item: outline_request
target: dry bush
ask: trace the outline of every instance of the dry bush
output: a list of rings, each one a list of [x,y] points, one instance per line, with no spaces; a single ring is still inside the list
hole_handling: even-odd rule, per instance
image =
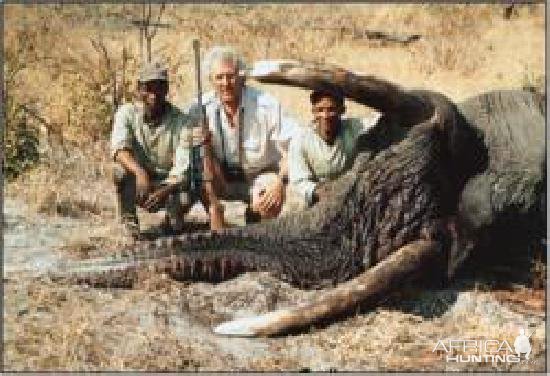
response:
[[[6,56],[16,55],[25,65],[24,77],[19,80],[17,87],[8,94],[15,100],[32,108],[50,125],[48,132],[61,133],[63,138],[83,145],[104,138],[109,134],[115,105],[130,96],[127,82],[120,82],[122,77],[115,75],[122,70],[122,47],[126,48],[126,66],[131,68],[134,63],[133,53],[127,46],[110,44],[104,40],[104,31],[89,24],[93,19],[78,25],[79,15],[86,15],[92,7],[72,7],[72,18],[68,18],[65,13],[57,13],[54,6],[7,6],[8,24],[6,30]],[[118,80],[119,91],[114,93],[114,83]],[[61,126],[60,132],[53,128]]]
[[[38,128],[29,122],[23,109],[21,101],[16,95],[17,89],[22,82],[28,70],[37,60],[36,52],[32,41],[36,36],[36,30],[15,30],[5,37],[5,42],[8,47],[4,51],[4,88],[2,96],[5,112],[5,125],[3,129],[4,145],[3,162],[4,174],[8,179],[13,178],[33,165],[38,160]]]
[[[101,217],[102,221],[113,219],[115,214],[115,207],[114,188],[108,179],[110,167],[109,156],[104,154],[105,142],[99,142],[83,150],[72,145],[63,149],[57,145],[33,170],[17,179],[13,184],[9,184],[6,191],[8,195],[23,197],[31,209],[40,213],[78,218],[84,216]]]
[[[437,89],[457,100],[491,88],[519,86],[542,82],[544,75],[544,5],[518,6],[514,18],[503,19],[504,6],[497,4],[435,4],[417,5],[343,4],[336,7],[324,4],[246,5],[190,4],[168,4],[161,20],[172,26],[158,30],[153,42],[153,55],[167,60],[171,81],[169,97],[178,105],[187,104],[194,96],[194,73],[191,43],[193,38],[200,38],[203,50],[217,44],[233,44],[250,61],[267,58],[295,58],[333,63],[400,82],[404,85]],[[36,196],[29,199],[44,211],[77,217],[80,213],[101,214],[110,195],[110,183],[104,174],[107,164],[107,142],[116,105],[132,99],[139,59],[137,42],[138,30],[129,22],[141,17],[141,4],[58,5],[6,5],[5,68],[8,72],[19,64],[23,66],[7,92],[9,101],[31,107],[46,122],[42,123],[28,115],[26,120],[32,130],[40,130],[42,155],[39,167],[21,179],[22,191],[37,190]],[[275,95],[303,124],[310,120],[309,104],[304,90],[266,85],[259,85]],[[364,34],[369,29],[404,35],[421,34],[421,40],[405,45],[370,39]],[[349,115],[365,115],[369,110],[349,103]],[[159,6],[154,4],[153,13],[158,12]]]

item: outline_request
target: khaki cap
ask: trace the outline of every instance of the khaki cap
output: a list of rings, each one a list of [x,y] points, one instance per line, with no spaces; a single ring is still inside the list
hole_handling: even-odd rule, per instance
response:
[[[140,70],[138,80],[140,82],[146,82],[155,80],[168,81],[168,77],[167,70],[166,66],[162,63],[158,61],[154,62],[145,63]]]

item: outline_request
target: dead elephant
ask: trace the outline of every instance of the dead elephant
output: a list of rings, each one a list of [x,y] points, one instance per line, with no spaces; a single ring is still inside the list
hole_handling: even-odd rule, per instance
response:
[[[288,61],[268,64],[266,69],[252,71],[251,75],[261,81],[310,88],[323,84],[339,85],[349,99],[376,109],[383,114],[378,132],[361,140],[362,145],[379,145],[378,153],[359,155],[351,171],[325,186],[332,198],[294,216],[218,233],[196,233],[142,244],[140,249],[129,250],[120,259],[104,260],[106,267],[72,272],[59,277],[98,286],[131,286],[144,269],[169,273],[174,279],[220,281],[246,271],[269,271],[302,288],[338,286],[328,290],[322,299],[303,306],[222,324],[214,330],[219,333],[234,335],[275,335],[345,312],[360,302],[375,304],[381,295],[398,288],[412,277],[429,270],[440,276],[450,277],[484,235],[495,231],[503,237],[500,226],[510,220],[533,236],[545,220],[543,201],[545,184],[544,121],[544,97],[533,92],[518,90],[492,92],[476,96],[456,105],[439,93],[421,90],[408,90],[372,76],[360,75],[338,68]],[[396,123],[403,132],[390,133]],[[97,259],[87,263],[97,265]]]

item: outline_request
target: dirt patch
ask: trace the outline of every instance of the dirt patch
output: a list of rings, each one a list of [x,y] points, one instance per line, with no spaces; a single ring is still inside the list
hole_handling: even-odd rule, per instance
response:
[[[15,247],[12,240],[5,249],[6,272],[4,303],[4,358],[6,370],[91,371],[123,370],[218,371],[222,370],[293,371],[301,370],[340,371],[423,370],[427,371],[476,370],[544,370],[545,315],[539,310],[545,295],[542,290],[483,291],[458,285],[443,289],[410,288],[388,296],[383,304],[373,310],[360,310],[346,319],[289,336],[276,338],[227,338],[214,335],[211,328],[222,320],[261,313],[302,303],[320,295],[323,291],[304,291],[293,287],[265,273],[248,273],[221,284],[176,282],[162,275],[152,275],[133,290],[113,289],[92,289],[81,286],[66,286],[52,283],[31,273],[26,275],[19,272],[37,254],[24,244]],[[495,337],[513,342],[519,327],[525,327],[531,334],[532,354],[530,363],[518,364],[510,368],[505,364],[481,364],[463,365],[445,362],[443,355],[432,351],[438,340],[452,337],[489,339]],[[6,239],[29,238],[31,231],[35,239],[51,239],[50,243],[43,243],[39,251],[42,258],[61,259],[64,255],[51,247],[61,243],[65,232],[95,231],[87,221],[65,227],[54,220],[49,221],[60,237],[54,237],[49,226],[32,226],[26,222],[28,216],[13,216],[9,214]],[[517,307],[539,307],[535,311]]]

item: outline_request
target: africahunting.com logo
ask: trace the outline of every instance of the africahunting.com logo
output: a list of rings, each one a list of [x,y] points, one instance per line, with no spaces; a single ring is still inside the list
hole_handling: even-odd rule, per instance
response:
[[[432,351],[445,354],[445,362],[468,363],[474,362],[476,363],[489,362],[493,363],[497,362],[518,363],[529,360],[531,349],[531,345],[530,338],[533,333],[526,335],[525,330],[520,328],[519,334],[515,339],[512,347],[507,340],[487,339],[450,339],[438,340]]]

